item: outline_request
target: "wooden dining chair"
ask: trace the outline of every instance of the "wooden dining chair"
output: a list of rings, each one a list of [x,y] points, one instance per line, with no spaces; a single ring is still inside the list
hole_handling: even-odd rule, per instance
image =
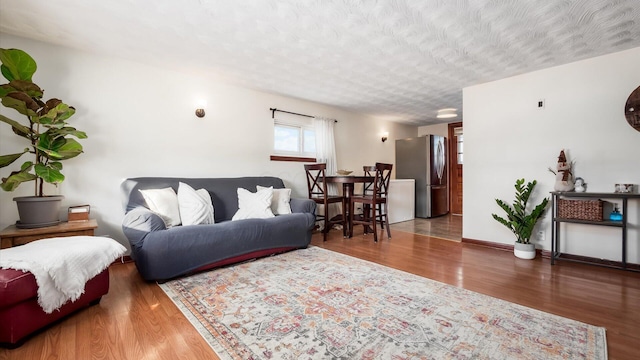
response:
[[[316,214],[316,222],[324,221],[323,236],[323,241],[326,241],[328,231],[336,224],[341,224],[343,229],[343,236],[346,236],[346,223],[347,219],[345,211],[347,203],[344,196],[334,195],[329,195],[327,188],[327,184],[324,180],[326,169],[326,163],[321,163],[317,164],[308,164],[304,165],[308,187],[308,197],[316,203],[323,206],[323,215]],[[329,219],[329,204],[340,203],[342,215],[333,219]]]
[[[362,188],[362,195],[373,195],[373,185],[374,183],[373,180],[369,182],[364,182]],[[369,177],[374,177],[376,169],[375,165],[363,165],[363,175]],[[355,214],[354,213],[354,217],[360,217],[359,219],[360,221],[362,216],[366,213],[370,213],[372,207],[368,204],[363,204],[363,209],[362,207],[363,215]],[[363,225],[364,233],[367,233],[371,228],[367,225]]]
[[[365,194],[351,197],[351,208],[355,208],[355,204],[359,203],[363,204],[363,209],[370,208],[369,211],[363,211],[363,215],[361,219],[354,218],[354,214],[350,214],[350,220],[353,225],[361,224],[365,226],[365,235],[367,232],[367,226],[373,228],[374,242],[377,242],[377,223],[380,223],[381,231],[386,227],[388,239],[391,238],[387,212],[387,199],[391,172],[393,164],[376,163],[372,195]],[[350,228],[350,236],[353,236],[353,226]]]
[[[362,195],[372,195],[373,193],[373,181],[371,182],[367,182],[363,183],[363,188]],[[375,176],[376,167],[374,166],[365,165],[363,168],[364,176],[373,177]]]

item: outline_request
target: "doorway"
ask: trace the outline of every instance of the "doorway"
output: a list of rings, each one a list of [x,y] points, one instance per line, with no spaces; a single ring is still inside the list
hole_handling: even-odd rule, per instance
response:
[[[451,214],[456,215],[463,215],[463,164],[464,160],[463,151],[463,127],[462,122],[448,124],[449,152],[449,196],[450,202],[449,206]]]

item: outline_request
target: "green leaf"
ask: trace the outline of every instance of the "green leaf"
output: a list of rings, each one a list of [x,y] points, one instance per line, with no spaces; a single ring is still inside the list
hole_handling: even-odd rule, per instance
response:
[[[4,98],[8,93],[16,91],[13,87],[8,84],[2,84],[4,85],[0,85],[0,98]]]
[[[75,128],[71,127],[62,127],[64,128],[57,129],[53,129],[47,132],[50,132],[56,136],[64,136],[62,137],[69,135],[74,136],[80,139],[84,139],[88,137],[87,136],[85,132],[76,130]]]
[[[73,139],[58,138],[51,142],[49,136],[41,136],[41,141],[37,144],[36,148],[45,153],[48,158],[56,160],[63,160],[75,157],[82,153],[83,151],[82,145]]]
[[[13,76],[10,71],[9,68],[2,64],[1,66],[0,64],[0,71],[5,78],[10,81],[13,80]]]
[[[23,152],[19,153],[6,155],[0,156],[0,168],[8,166],[19,158],[25,153],[29,151],[29,149],[25,148]]]
[[[24,51],[17,49],[0,49],[0,60],[2,63],[2,74],[7,80],[11,81],[15,79],[31,81],[33,75],[38,68],[34,59]]]
[[[33,166],[33,162],[29,161],[26,161],[21,167],[21,171],[30,171]]]
[[[12,80],[8,85],[16,91],[24,93],[31,97],[40,99],[43,95],[43,90],[37,85],[30,81],[24,80]]]
[[[70,129],[74,129],[67,134],[72,135],[80,139],[84,139],[88,138],[87,134],[85,132],[76,130],[77,129],[72,128]]]
[[[23,164],[23,165],[20,171],[15,171],[10,174],[7,178],[2,178],[2,183],[0,184],[0,188],[6,191],[12,191],[16,189],[20,184],[27,181],[31,181],[36,179],[36,175],[29,173],[33,165],[30,161]]]
[[[64,103],[57,99],[50,99],[41,110],[39,114],[39,118],[33,121],[43,124],[59,124],[59,128],[60,127],[64,126],[66,120],[72,116],[75,112],[75,108],[72,107]]]
[[[19,135],[28,139],[30,139],[30,136],[31,132],[30,128],[21,124],[16,121],[9,118],[5,116],[0,114],[0,121],[4,122],[12,126],[14,132]]]
[[[40,107],[36,101],[26,94],[22,92],[11,92],[2,98],[2,103],[5,107],[12,108],[24,115],[28,116],[33,117],[37,116],[37,112]]]
[[[34,168],[36,175],[44,180],[45,182],[55,184],[61,183],[65,178],[58,168],[51,166],[40,164],[36,164]]]
[[[48,158],[51,153],[57,153],[58,149],[62,147],[66,140],[61,136],[56,135],[54,130],[49,130],[44,133],[40,134],[40,136],[36,145],[36,148],[40,151],[45,153]]]
[[[50,162],[48,165],[53,169],[58,170],[62,170],[63,166],[61,162],[57,162],[57,161],[55,162]]]
[[[65,144],[57,150],[58,155],[57,159],[60,160],[68,159],[77,156],[83,152],[83,148],[80,143],[73,139],[64,139],[66,140]]]

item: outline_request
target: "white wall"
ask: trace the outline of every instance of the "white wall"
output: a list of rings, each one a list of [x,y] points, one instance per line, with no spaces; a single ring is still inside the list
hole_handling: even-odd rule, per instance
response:
[[[630,50],[581,61],[463,89],[464,113],[465,159],[463,237],[472,239],[511,244],[514,240],[513,234],[491,218],[491,213],[502,213],[493,199],[497,198],[512,201],[514,197],[513,184],[517,178],[538,179],[538,188],[533,200],[536,204],[553,189],[554,177],[546,168],[555,167],[560,149],[566,149],[570,160],[575,160],[575,175],[585,178],[590,192],[613,192],[615,183],[629,183],[640,184],[640,134],[627,123],[624,116],[624,105],[629,95],[640,83],[640,47]],[[580,255],[621,261],[621,229],[597,226],[565,224],[561,236],[565,239],[562,250]],[[640,262],[640,200],[630,201],[629,217],[628,260],[636,263]],[[550,249],[550,211],[539,226],[545,233],[545,240],[537,244],[539,248]],[[538,99],[545,99],[546,106],[542,111],[536,107]]]
[[[417,127],[378,120],[329,106],[220,83],[204,74],[197,76],[123,60],[42,43],[1,33],[2,48],[19,48],[29,53],[39,64],[33,81],[45,90],[45,98],[57,97],[76,108],[76,115],[70,119],[70,124],[87,133],[89,138],[82,141],[85,153],[64,163],[65,182],[47,193],[64,195],[63,210],[71,205],[90,204],[93,216],[100,222],[97,234],[111,236],[126,244],[120,228],[123,214],[119,187],[124,178],[140,176],[208,177],[270,175],[281,177],[286,185],[293,188],[295,196],[306,196],[306,183],[302,162],[270,162],[273,143],[273,123],[269,108],[274,107],[296,112],[338,119],[336,130],[336,143],[339,167],[356,170],[367,164],[395,161],[394,139],[416,136]],[[28,182],[12,193],[0,191],[0,227],[4,228],[19,219],[13,197],[33,195],[33,186]],[[6,124],[0,124],[0,154],[16,153],[25,146]],[[194,116],[197,100],[206,99],[206,116],[201,119]],[[0,112],[17,120],[21,115],[3,107]],[[382,143],[379,136],[384,131],[389,131],[389,141]],[[13,169],[3,168],[1,175],[6,176]]]
[[[448,137],[448,123],[441,123],[443,124],[439,124],[424,126],[420,126],[418,129],[418,136],[431,135],[437,135],[445,137],[449,138]]]

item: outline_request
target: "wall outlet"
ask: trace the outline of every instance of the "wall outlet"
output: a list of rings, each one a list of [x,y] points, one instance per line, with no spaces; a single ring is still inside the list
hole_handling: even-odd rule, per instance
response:
[[[537,103],[537,108],[540,109],[544,109],[545,107],[545,100],[543,99],[539,99]]]
[[[545,232],[543,231],[538,231],[537,233],[537,237],[538,241],[542,242],[545,241]]]

